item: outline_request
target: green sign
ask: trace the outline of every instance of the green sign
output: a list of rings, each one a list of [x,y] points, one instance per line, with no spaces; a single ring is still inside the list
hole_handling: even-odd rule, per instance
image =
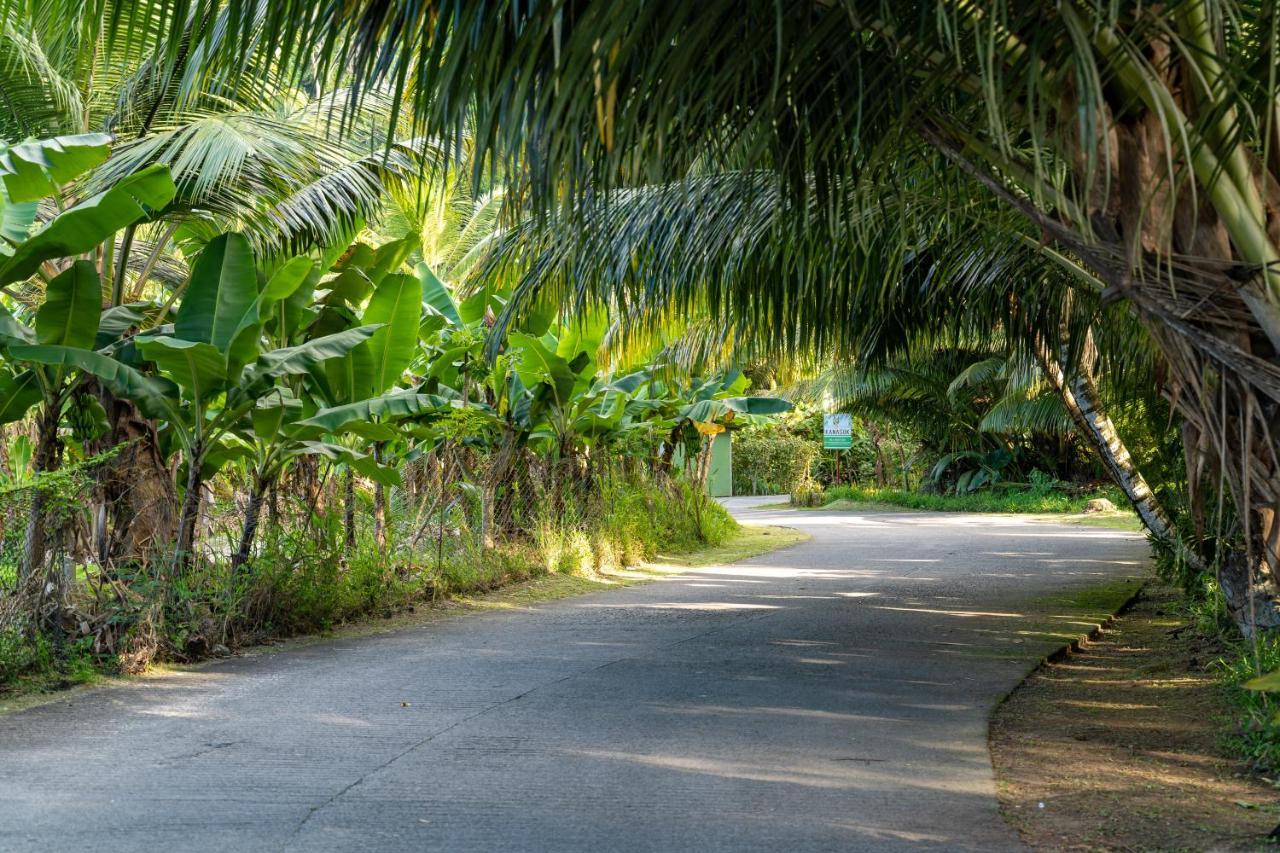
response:
[[[852,425],[851,414],[825,414],[823,421],[823,449],[850,449],[852,445]]]

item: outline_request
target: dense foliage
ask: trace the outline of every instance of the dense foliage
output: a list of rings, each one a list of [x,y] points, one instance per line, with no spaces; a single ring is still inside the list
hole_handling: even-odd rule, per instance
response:
[[[265,552],[256,521],[283,491],[306,498],[304,529],[335,505],[344,549],[358,548],[365,489],[375,548],[393,548],[394,509],[416,464],[437,487],[426,514],[440,554],[454,515],[477,506],[480,540],[496,539],[535,493],[556,519],[610,478],[645,474],[666,489],[677,445],[695,482],[706,470],[705,437],[779,407],[747,394],[734,369],[740,358],[766,356],[822,374],[833,405],[860,414],[871,442],[876,485],[927,486],[962,496],[1104,472],[1141,516],[1171,575],[1216,604],[1245,635],[1280,626],[1280,189],[1277,13],[1269,4],[1192,0],[1162,4],[837,0],[807,4],[733,0],[513,4],[475,0],[37,2],[0,2],[0,288],[0,422],[11,423],[8,475],[27,486],[20,546],[3,545],[35,623],[66,624],[62,593],[85,566],[140,567],[164,600],[203,564],[253,571]],[[752,488],[805,487],[792,432],[750,436],[762,458],[742,475]],[[92,515],[74,533],[52,472],[89,471]],[[211,543],[208,492],[240,503],[227,545]],[[514,471],[531,457],[540,473],[524,481]]]
[[[750,381],[734,370],[699,376],[671,368],[658,348],[620,367],[601,362],[608,321],[596,313],[561,322],[553,311],[505,329],[496,358],[482,352],[506,293],[490,288],[461,299],[427,262],[420,230],[392,239],[367,226],[354,238],[275,251],[255,246],[251,231],[216,231],[145,249],[170,261],[175,280],[136,281],[146,270],[114,276],[131,228],[185,219],[172,206],[180,191],[167,164],[143,165],[95,195],[79,196],[116,163],[106,136],[90,134],[32,141],[7,148],[0,170],[10,240],[0,258],[0,279],[23,286],[0,302],[0,417],[4,483],[0,483],[0,628],[20,670],[47,663],[50,641],[60,655],[84,648],[135,668],[158,654],[182,659],[269,633],[311,630],[360,615],[545,571],[589,571],[723,539],[733,523],[703,492],[710,436],[790,406],[776,397],[744,396]],[[474,213],[454,242],[479,243]],[[672,469],[678,447],[687,470]]]

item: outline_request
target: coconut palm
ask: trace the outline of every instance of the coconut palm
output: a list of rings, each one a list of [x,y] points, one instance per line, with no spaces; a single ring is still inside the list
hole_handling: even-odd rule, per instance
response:
[[[1269,5],[1220,0],[1182,0],[1164,5],[1008,2],[827,0],[795,4],[732,0],[551,4],[398,0],[336,4],[281,0],[265,11],[237,3],[233,19],[262,21],[254,56],[274,49],[300,69],[298,44],[324,43],[324,55],[344,58],[358,80],[414,80],[405,108],[438,131],[477,123],[475,163],[504,162],[519,179],[514,198],[587,221],[586,202],[642,182],[685,181],[707,162],[761,170],[792,209],[795,226],[772,237],[788,251],[795,277],[774,277],[731,300],[717,286],[737,269],[698,284],[710,304],[773,328],[783,344],[794,339],[796,312],[816,320],[813,336],[841,338],[840,326],[822,310],[849,295],[826,288],[826,246],[889,249],[888,261],[859,252],[861,271],[844,279],[872,292],[889,280],[871,271],[894,266],[936,220],[902,216],[904,197],[928,195],[946,216],[970,216],[982,230],[1003,226],[1108,299],[1123,299],[1145,328],[1168,366],[1168,394],[1188,424],[1189,475],[1196,485],[1221,478],[1240,509],[1246,550],[1221,579],[1231,601],[1274,596],[1280,537],[1280,444],[1269,424],[1280,395],[1280,240],[1273,228],[1280,163],[1276,17]],[[119,39],[142,25],[132,20],[115,27]],[[219,0],[204,0],[195,10],[219,9]]]

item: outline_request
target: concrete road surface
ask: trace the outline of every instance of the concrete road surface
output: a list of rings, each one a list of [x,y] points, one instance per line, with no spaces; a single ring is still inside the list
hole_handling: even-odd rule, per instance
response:
[[[1016,850],[1017,840],[998,815],[986,741],[988,711],[1055,642],[1038,634],[1056,615],[1031,610],[1047,594],[1144,571],[1147,548],[1136,534],[988,516],[775,511],[729,502],[742,519],[802,527],[813,540],[754,559],[517,611],[480,614],[358,639],[341,639],[90,692],[0,718],[0,851],[410,850],[415,851],[812,851],[918,849]]]

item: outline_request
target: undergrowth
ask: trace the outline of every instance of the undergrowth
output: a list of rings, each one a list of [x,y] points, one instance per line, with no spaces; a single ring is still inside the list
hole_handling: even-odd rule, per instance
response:
[[[1228,730],[1224,736],[1224,743],[1230,752],[1250,762],[1256,772],[1272,774],[1280,770],[1280,706],[1276,694],[1243,688],[1243,683],[1260,675],[1280,670],[1280,636],[1259,637],[1256,650],[1249,640],[1238,639],[1229,643],[1229,651],[1217,663],[1219,675],[1234,710],[1233,718],[1228,721]]]
[[[80,571],[81,584],[72,594],[74,611],[93,614],[96,636],[62,640],[24,625],[11,625],[0,633],[0,695],[53,688],[91,680],[98,674],[140,670],[153,660],[190,661],[268,639],[328,630],[340,624],[371,617],[387,617],[425,602],[488,591],[550,573],[587,576],[640,563],[657,555],[687,553],[723,544],[739,527],[721,505],[678,478],[660,485],[648,478],[620,476],[604,480],[588,506],[562,506],[555,521],[549,512],[521,536],[493,543],[451,528],[400,550],[377,547],[370,530],[362,529],[353,548],[345,548],[339,520],[322,514],[307,529],[266,528],[257,555],[237,572],[226,561],[206,563],[161,583],[144,570],[114,570],[113,584],[129,593],[103,607],[91,583],[92,572]],[[402,533],[412,527],[413,518],[389,518],[390,526]]]

